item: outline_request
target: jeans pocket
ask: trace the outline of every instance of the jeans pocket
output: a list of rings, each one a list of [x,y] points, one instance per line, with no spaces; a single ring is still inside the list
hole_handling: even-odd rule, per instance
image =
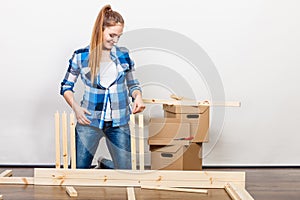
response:
[[[130,132],[129,124],[127,124],[125,125],[119,126],[119,129],[124,133],[129,134]]]

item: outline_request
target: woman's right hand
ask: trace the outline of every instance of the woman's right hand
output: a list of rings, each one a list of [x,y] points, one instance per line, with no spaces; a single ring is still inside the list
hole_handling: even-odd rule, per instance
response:
[[[86,114],[91,115],[91,113],[85,108],[79,106],[73,109],[75,113],[78,124],[79,123],[83,125],[88,125],[92,122],[86,117]]]

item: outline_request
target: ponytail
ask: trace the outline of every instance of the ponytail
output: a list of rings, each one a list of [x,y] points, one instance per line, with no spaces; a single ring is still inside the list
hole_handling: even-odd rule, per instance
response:
[[[121,15],[117,12],[112,10],[110,5],[105,5],[100,11],[95,22],[92,33],[90,44],[89,62],[88,65],[90,69],[91,75],[91,81],[92,85],[93,85],[95,78],[100,69],[100,64],[102,52],[103,34],[105,27],[117,25],[115,24],[119,23],[124,24],[124,21]]]

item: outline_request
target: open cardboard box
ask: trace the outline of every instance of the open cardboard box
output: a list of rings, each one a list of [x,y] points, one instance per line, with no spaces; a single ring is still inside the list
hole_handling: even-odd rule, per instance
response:
[[[190,137],[190,125],[188,122],[184,123],[179,123],[181,122],[177,120],[173,120],[169,121],[164,118],[152,118],[150,119],[149,128],[149,135],[148,144],[151,145],[173,145],[177,144],[184,145],[188,145],[190,141],[186,140],[180,140],[180,138],[186,138]]]
[[[170,118],[151,118],[148,126],[149,134],[148,145],[160,145],[183,144],[187,144],[191,142],[208,142],[209,134],[208,135],[209,123],[208,114],[204,114],[204,116],[202,116],[198,119],[192,119]],[[190,138],[190,140],[178,140],[181,138]]]
[[[189,145],[177,145],[155,146],[157,145],[150,146],[151,156],[151,169],[156,170],[202,170],[202,143],[192,143]]]
[[[176,123],[174,122],[181,123],[189,123],[190,125],[190,136],[194,137],[194,139],[190,142],[208,142],[209,136],[209,107],[208,105],[202,106],[188,106],[174,105],[170,105],[164,104],[163,107],[164,111],[164,115],[168,122],[169,123]],[[173,117],[173,120],[169,119]]]

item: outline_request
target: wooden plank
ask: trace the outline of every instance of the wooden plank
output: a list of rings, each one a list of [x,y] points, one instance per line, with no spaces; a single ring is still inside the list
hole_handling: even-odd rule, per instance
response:
[[[145,169],[144,166],[144,150],[145,152],[144,147],[144,119],[142,114],[140,114],[139,117],[139,162],[140,170],[144,170]]]
[[[0,177],[11,177],[13,175],[12,170],[7,170],[3,171],[0,175]]]
[[[216,106],[233,107],[239,107],[241,106],[241,102],[235,101],[217,102],[200,101],[183,99],[182,100],[178,100],[154,99],[143,99],[144,104],[145,103],[152,104],[162,104],[175,105],[194,106],[201,106],[199,105],[206,106]]]
[[[63,139],[62,137],[63,141],[63,167],[64,169],[68,169],[68,147],[67,143],[68,145],[67,128],[67,117],[66,112],[63,112],[62,115],[62,133]]]
[[[242,187],[245,187],[245,172],[197,171],[188,171],[166,170],[157,171],[153,170],[136,171],[128,170],[111,170],[107,169],[103,170],[99,169],[71,169],[67,170],[63,169],[58,169],[36,168],[34,172],[35,185],[71,185],[94,186],[136,186],[147,185],[165,187],[181,187],[204,188],[224,188],[224,186],[227,182],[231,182]]]
[[[70,146],[71,154],[71,167],[72,169],[76,169],[76,152],[75,135],[75,118],[74,113],[70,113],[70,142],[71,148]]]
[[[183,188],[179,188],[165,187],[149,186],[142,185],[141,188],[144,189],[160,190],[173,191],[183,192],[196,193],[208,194],[208,190],[202,189],[197,189]]]
[[[132,187],[127,187],[127,199],[130,200],[135,200],[136,199],[135,196],[134,188]]]
[[[233,200],[254,200],[254,198],[249,194],[245,188],[234,184],[235,183],[228,183],[226,184],[225,185],[225,189],[230,196]],[[231,196],[232,192],[234,194],[233,197]]]
[[[55,146],[56,160],[55,165],[58,170],[60,167],[60,119],[59,115],[60,117],[58,110],[55,114]]]
[[[78,195],[78,194],[74,187],[68,186],[66,186],[66,193],[71,197],[77,197]]]
[[[130,131],[131,147],[131,158],[132,170],[136,170],[136,140],[135,136],[136,138],[135,131],[135,115],[131,114],[130,117]]]
[[[230,184],[226,183],[224,187],[225,190],[228,194],[232,200],[241,200],[241,199],[236,192],[231,186]]]
[[[0,177],[0,184],[16,184],[29,185],[33,185],[34,183],[34,178],[32,177]]]

